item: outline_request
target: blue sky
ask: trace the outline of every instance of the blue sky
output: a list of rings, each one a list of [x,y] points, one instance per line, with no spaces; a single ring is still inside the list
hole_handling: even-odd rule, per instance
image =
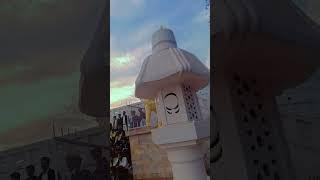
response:
[[[197,1],[193,0],[176,0],[172,1],[166,0],[111,0],[111,22],[110,26],[111,54],[111,96],[110,101],[111,107],[115,107],[126,101],[130,101],[134,99],[133,95],[134,89],[134,82],[144,58],[151,53],[151,35],[162,25],[173,30],[179,47],[187,50],[194,54],[205,64],[209,66],[209,51],[210,45],[209,22],[209,10],[206,10],[206,0]]]

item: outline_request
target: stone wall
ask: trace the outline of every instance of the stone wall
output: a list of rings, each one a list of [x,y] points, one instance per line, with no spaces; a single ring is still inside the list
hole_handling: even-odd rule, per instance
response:
[[[134,179],[145,180],[172,180],[172,175],[171,166],[168,160],[166,152],[160,148],[152,142],[151,133],[150,129],[146,128],[138,128],[136,129],[131,129],[129,133],[131,153],[133,168]]]

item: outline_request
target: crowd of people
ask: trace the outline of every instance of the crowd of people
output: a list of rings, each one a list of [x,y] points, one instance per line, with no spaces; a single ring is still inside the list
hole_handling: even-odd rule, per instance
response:
[[[41,161],[41,171],[37,177],[35,170],[35,166],[31,164],[27,166],[26,166],[25,170],[28,177],[27,176],[26,180],[54,180],[56,179],[56,175],[54,170],[50,168],[50,158],[48,157],[42,157],[40,161]],[[10,179],[13,180],[20,180],[21,178],[21,174],[17,171],[10,174]]]
[[[129,115],[127,115],[126,111],[123,111],[121,115],[121,113],[116,114],[119,116],[113,116],[112,128],[113,127],[115,127],[117,129],[118,126],[122,126],[124,129],[128,131],[130,127],[131,128],[135,128],[143,126],[145,126],[146,122],[145,124],[146,117],[145,113],[142,108],[138,108],[138,110],[139,114],[137,114],[135,110],[132,110],[129,117]]]
[[[128,180],[132,179],[132,167],[131,156],[129,138],[126,134],[121,123],[118,123],[117,126],[112,126],[111,122],[110,124],[110,128],[111,128],[110,134],[111,154],[111,160],[110,164],[111,168],[111,178],[115,180]]]
[[[106,180],[108,175],[110,174],[112,179],[117,180],[128,179],[132,179],[132,165],[129,138],[130,137],[126,136],[125,130],[129,130],[131,128],[135,128],[140,127],[145,125],[145,114],[142,108],[138,108],[138,114],[135,110],[131,111],[130,116],[127,115],[126,111],[123,111],[121,115],[119,112],[118,117],[114,115],[113,120],[110,124],[111,131],[110,132],[111,156],[111,160],[109,163],[106,159],[102,154],[102,150],[98,148],[91,150],[91,154],[93,158],[96,162],[96,169],[92,172],[86,169],[81,169],[82,159],[80,155],[76,154],[69,154],[65,157],[65,161],[67,166],[69,170],[69,176],[64,176],[50,167],[50,161],[51,161],[49,157],[42,157],[40,161],[41,167],[41,172],[37,173],[35,166],[31,164],[25,167],[25,171],[27,176],[26,180]],[[10,174],[10,180],[20,180],[22,177],[21,172],[16,171]],[[107,164],[110,163],[110,166]]]
[[[50,157],[42,157],[40,161],[41,165],[41,171],[37,176],[35,166],[31,164],[25,167],[25,171],[27,176],[26,180],[107,180],[110,173],[107,159],[102,155],[102,151],[99,147],[91,150],[91,154],[96,163],[96,169],[92,172],[86,169],[81,169],[82,159],[80,155],[75,153],[66,154],[65,161],[69,171],[68,175],[62,175],[50,167]],[[10,180],[21,180],[21,174],[17,171],[10,174]]]

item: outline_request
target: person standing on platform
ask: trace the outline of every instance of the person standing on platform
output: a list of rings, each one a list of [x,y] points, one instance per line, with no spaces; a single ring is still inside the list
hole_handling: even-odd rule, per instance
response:
[[[112,128],[115,129],[117,126],[117,117],[115,116],[113,116]]]
[[[133,124],[134,129],[135,128],[140,126],[139,117],[137,116],[135,111],[133,111],[135,110],[131,111],[132,120]]]
[[[120,113],[118,114],[117,125],[117,129],[121,129],[122,131],[123,127],[123,116],[122,118]]]
[[[128,131],[128,116],[126,115],[126,111],[123,111],[123,117],[122,118],[124,119],[127,131]]]
[[[143,126],[147,125],[146,124],[146,118],[145,111],[144,113],[142,108],[140,108],[138,109],[139,113],[140,120]]]

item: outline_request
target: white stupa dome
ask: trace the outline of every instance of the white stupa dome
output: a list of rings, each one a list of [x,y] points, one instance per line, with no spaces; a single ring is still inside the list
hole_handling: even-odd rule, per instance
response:
[[[148,56],[144,61],[139,74],[136,80],[136,86],[135,93],[136,97],[141,98],[150,99],[155,98],[158,92],[162,89],[169,86],[173,86],[179,84],[187,84],[191,86],[196,91],[204,87],[208,84],[209,80],[209,70],[197,57],[190,53],[184,50],[178,48],[173,32],[169,29],[162,27],[154,33],[152,37],[152,55]]]

